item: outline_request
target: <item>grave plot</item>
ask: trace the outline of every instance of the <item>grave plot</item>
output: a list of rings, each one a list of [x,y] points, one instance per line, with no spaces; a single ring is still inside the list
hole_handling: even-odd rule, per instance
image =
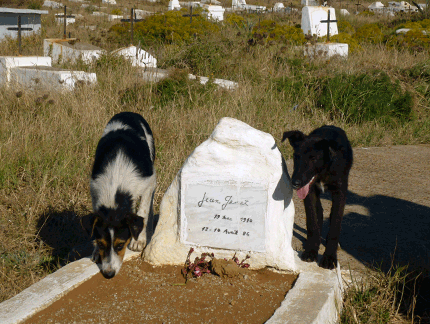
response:
[[[229,278],[224,278],[210,274],[206,274],[200,278],[191,280],[185,285],[180,266],[171,266],[153,267],[148,263],[137,260],[133,260],[126,263],[120,273],[112,279],[108,281],[98,274],[44,310],[24,322],[33,324],[50,322],[73,323],[90,323],[95,319],[107,323],[152,323],[156,322],[175,323],[210,323],[215,317],[218,322],[230,323],[232,319],[240,320],[246,323],[260,324],[266,322],[280,305],[297,276],[292,274],[278,274],[267,269],[260,271],[244,270],[240,276]],[[121,295],[126,292],[126,297]]]
[[[40,57],[36,56],[30,57],[22,57],[0,56],[0,84],[5,84],[8,86],[36,89],[45,87],[60,90],[73,90],[77,84],[83,84],[87,85],[96,82],[96,74],[80,71],[73,71],[51,67],[51,57]]]
[[[311,6],[305,6],[302,10],[302,29],[305,35],[313,35],[317,37],[326,37],[327,42],[323,43],[306,44],[304,48],[304,55],[310,57],[316,57],[329,58],[333,56],[346,57],[348,56],[348,44],[342,43],[334,43],[330,42],[330,36],[338,34],[337,22],[334,8],[325,7],[319,6],[315,7]]]
[[[102,49],[96,46],[86,43],[81,42],[75,38],[67,38],[65,39],[44,39],[43,45],[44,55],[46,56],[50,56],[54,62],[61,63],[65,61],[69,61],[73,63],[80,59],[85,63],[88,64],[99,58],[103,51]]]

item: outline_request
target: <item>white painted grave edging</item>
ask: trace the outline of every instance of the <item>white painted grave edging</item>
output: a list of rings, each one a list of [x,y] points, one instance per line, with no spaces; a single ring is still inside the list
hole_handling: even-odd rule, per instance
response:
[[[159,220],[153,236],[144,253],[145,260],[154,265],[176,264],[182,265],[191,247],[199,254],[205,252],[213,252],[217,258],[231,259],[236,252],[239,260],[250,254],[249,265],[254,268],[272,267],[281,270],[296,270],[294,255],[291,245],[294,210],[290,180],[286,166],[272,136],[257,130],[242,122],[231,118],[222,118],[209,139],[196,148],[188,158],[168,189],[161,202]],[[248,218],[260,222],[264,221],[264,235],[248,226],[239,226],[228,228],[224,223],[233,222],[233,215],[217,212],[229,196],[236,190],[238,199],[234,198],[232,202],[243,202],[250,197],[259,197],[260,201],[256,206],[261,209],[259,213],[251,212],[249,217],[239,213],[235,218],[236,223]],[[208,209],[206,220],[201,214],[197,218],[201,232],[210,232],[203,228],[207,227],[211,229],[212,245],[195,237],[191,240],[184,234],[189,228],[187,221],[191,218],[195,221],[192,215],[183,215],[191,210],[186,209],[193,203],[197,205],[203,199],[204,191],[212,183],[210,194],[219,195],[220,204],[214,203],[216,209]],[[232,234],[224,233],[226,229],[231,232],[237,230],[237,235],[247,232],[259,235],[256,247],[250,247],[239,240],[225,239]],[[191,195],[191,202],[187,201],[187,196],[184,190],[194,186],[195,193]],[[259,191],[265,189],[267,197],[266,211],[262,206],[263,197]],[[216,215],[232,219],[222,223],[217,222]],[[264,248],[260,247],[264,236]],[[224,247],[230,244],[230,250]],[[224,234],[217,237],[213,234]],[[198,190],[201,196],[197,197]],[[256,191],[250,194],[250,190]],[[213,226],[208,223],[213,222]]]

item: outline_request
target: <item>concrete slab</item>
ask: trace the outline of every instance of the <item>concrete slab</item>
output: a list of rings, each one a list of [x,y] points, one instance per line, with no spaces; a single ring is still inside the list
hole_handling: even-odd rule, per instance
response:
[[[2,84],[10,82],[11,74],[11,69],[22,66],[51,66],[51,61],[52,61],[50,57],[34,56],[18,56],[20,57],[12,56],[0,56],[0,84]]]
[[[348,57],[348,48],[349,50],[348,44],[344,43],[317,43],[313,45],[312,44],[308,44],[304,46],[304,55],[312,58],[319,57],[325,58],[327,59],[335,55],[346,58]]]
[[[75,38],[68,38],[64,39],[44,39],[43,46],[44,51],[44,55],[51,57],[54,62],[59,63],[66,61],[74,62],[81,58],[84,63],[89,64],[95,60],[99,58],[103,51],[102,49],[96,46],[86,43],[81,42]]]
[[[340,268],[331,271],[320,268],[314,263],[308,263],[301,261],[297,252],[295,252],[296,264],[299,270],[299,276],[293,288],[289,291],[281,305],[266,323],[271,324],[285,323],[304,324],[329,324],[339,322],[343,289]],[[99,272],[99,268],[87,257],[67,265],[28,288],[12,298],[0,303],[0,323],[7,324],[15,324],[20,323],[48,306]],[[127,250],[124,260],[128,260],[138,257],[140,253]]]

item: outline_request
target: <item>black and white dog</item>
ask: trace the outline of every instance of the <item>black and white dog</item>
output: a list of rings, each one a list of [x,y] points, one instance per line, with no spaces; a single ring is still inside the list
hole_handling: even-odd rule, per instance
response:
[[[91,231],[94,238],[95,247],[92,258],[98,264],[103,275],[107,278],[113,278],[120,269],[127,246],[134,251],[142,251],[152,233],[153,210],[152,206],[154,193],[156,185],[156,173],[153,165],[155,157],[155,150],[152,132],[146,120],[139,114],[128,112],[123,112],[116,115],[109,121],[97,146],[90,184],[92,203],[94,213],[91,218]]]
[[[294,150],[294,169],[292,177],[292,185],[300,199],[304,199],[304,205],[306,214],[307,240],[305,244],[302,259],[308,262],[317,261],[319,248],[321,241],[321,230],[323,222],[323,210],[320,199],[320,194],[326,190],[330,191],[332,195],[332,207],[330,215],[330,226],[326,241],[327,243],[325,252],[320,262],[322,268],[333,269],[337,264],[337,250],[341,228],[341,223],[345,207],[348,184],[348,177],[353,161],[353,154],[351,146],[345,132],[340,128],[333,126],[323,126],[314,130],[307,136],[299,131],[289,131],[284,133],[282,141],[288,139]]]

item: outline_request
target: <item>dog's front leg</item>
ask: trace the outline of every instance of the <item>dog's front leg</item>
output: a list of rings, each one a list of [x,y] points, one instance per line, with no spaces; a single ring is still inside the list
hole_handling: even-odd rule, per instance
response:
[[[153,224],[152,225],[153,217],[153,200],[156,184],[156,178],[155,173],[147,180],[148,182],[142,195],[141,201],[137,215],[144,219],[144,225],[142,230],[139,235],[137,240],[132,238],[129,244],[129,250],[141,252],[146,246],[151,236]]]
[[[330,215],[330,225],[328,234],[326,239],[327,243],[325,252],[322,259],[321,258],[320,266],[327,269],[334,269],[337,265],[337,251],[341,229],[341,224],[345,206],[346,202],[346,190],[338,190],[332,192],[332,207]]]
[[[321,240],[321,231],[323,216],[323,210],[321,204],[320,197],[320,193],[317,188],[313,186],[307,196],[304,200],[304,204],[306,215],[307,239],[305,245],[305,250],[302,256],[302,261],[310,262],[317,261],[318,257],[318,252]]]

